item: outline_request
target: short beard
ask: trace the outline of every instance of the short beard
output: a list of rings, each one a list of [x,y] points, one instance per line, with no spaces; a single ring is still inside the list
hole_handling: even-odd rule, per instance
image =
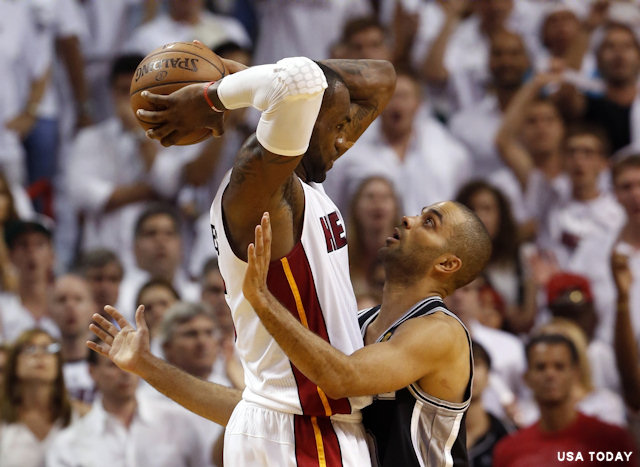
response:
[[[406,286],[410,286],[418,282],[427,271],[424,267],[425,262],[424,258],[419,255],[405,255],[400,249],[392,250],[387,248],[381,251],[381,258],[384,265],[385,273],[385,284],[400,284]],[[425,269],[422,275],[416,272]]]

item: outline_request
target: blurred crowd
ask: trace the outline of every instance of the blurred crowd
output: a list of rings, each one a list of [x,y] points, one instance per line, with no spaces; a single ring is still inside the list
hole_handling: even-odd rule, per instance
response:
[[[622,451],[640,444],[640,43],[640,1],[629,0],[0,0],[0,74],[0,334],[0,466],[111,465],[198,466],[221,465],[222,428],[191,414],[86,347],[92,314],[112,304],[130,319],[138,303],[145,305],[153,352],[197,377],[243,388],[242,369],[233,351],[234,331],[212,239],[209,217],[211,199],[244,139],[256,128],[255,111],[231,111],[224,135],[194,145],[165,148],[146,137],[129,106],[129,86],[138,63],[152,50],[168,42],[199,40],[221,56],[247,64],[271,63],[285,57],[391,59],[398,73],[395,94],[382,114],[328,174],[323,186],[341,210],[347,228],[352,282],[361,309],[379,303],[385,277],[377,252],[404,214],[413,215],[432,203],[453,198],[477,212],[493,240],[492,258],[482,277],[445,299],[474,337],[475,372],[473,401],[467,415],[467,442],[473,466],[509,465],[527,450],[561,449],[590,430],[615,434],[600,447]],[[570,407],[558,418],[557,406]]]

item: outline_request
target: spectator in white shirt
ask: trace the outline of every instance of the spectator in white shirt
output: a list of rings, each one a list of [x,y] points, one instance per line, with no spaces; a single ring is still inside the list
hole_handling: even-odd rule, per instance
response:
[[[563,162],[571,183],[571,198],[552,207],[541,229],[538,244],[542,249],[553,252],[560,268],[567,268],[576,249],[585,239],[602,237],[618,231],[624,222],[624,212],[611,194],[602,190],[599,185],[600,173],[607,168],[606,156],[608,152],[606,136],[598,127],[577,126],[569,130],[565,139],[563,154]]]
[[[187,42],[198,40],[212,49],[226,41],[233,41],[245,47],[251,47],[251,42],[247,33],[242,25],[233,17],[215,14],[205,10],[203,0],[168,0],[168,14],[162,14],[155,19],[135,29],[125,47],[126,50],[144,55],[167,43],[180,41]]]
[[[98,0],[71,0],[71,8],[63,13],[69,22],[69,17],[74,17],[79,21],[83,29],[79,36],[79,45],[84,64],[86,87],[86,100],[77,103],[81,106],[76,109],[68,105],[60,110],[68,110],[61,117],[63,141],[71,137],[79,119],[84,119],[87,113],[95,124],[109,117],[113,117],[114,111],[109,90],[109,76],[113,61],[123,52],[123,45],[130,35],[132,29],[142,17],[135,12],[143,4],[148,5],[150,10],[158,0],[112,0],[105,2]],[[78,95],[79,80],[77,74],[58,69],[57,83],[58,100],[62,103],[75,101],[74,96]]]
[[[12,182],[23,184],[27,182],[25,167],[25,154],[21,142],[31,130],[36,120],[37,109],[50,77],[51,56],[50,51],[41,47],[37,40],[38,34],[34,26],[32,12],[26,2],[1,1],[0,6],[0,40],[3,45],[0,51],[0,59],[3,65],[0,69],[0,76],[2,83],[0,90],[0,151],[0,167]]]
[[[66,110],[76,115],[77,126],[89,125],[91,116],[87,113],[85,104],[88,98],[84,69],[84,61],[80,50],[81,37],[85,30],[74,0],[25,0],[31,10],[36,36],[32,39],[42,51],[48,55],[52,63],[49,72],[49,76],[41,101],[26,110],[35,121],[24,142],[27,156],[27,172],[29,185],[36,183],[49,189],[53,187],[54,177],[58,171],[58,154],[60,133],[58,122],[59,114]],[[73,98],[68,100],[60,100],[56,92],[58,73],[57,67],[63,69],[72,81]],[[39,211],[47,208],[46,203],[39,203]]]
[[[345,22],[351,18],[367,15],[373,13],[370,0],[333,0],[311,1],[285,0],[250,0],[255,6],[258,34],[254,59],[255,64],[274,63],[283,57],[294,56],[305,56],[315,59],[324,59],[329,57],[329,49],[339,39]]]
[[[65,388],[62,367],[63,363],[59,345],[47,332],[37,329],[24,331],[16,340],[9,353],[6,365],[5,387],[0,405],[0,464],[4,467],[43,467],[46,450],[62,429],[72,421],[72,407]]]
[[[346,23],[343,30],[341,41],[345,49],[345,58],[356,59],[371,59],[392,60],[392,52],[388,35],[383,25],[374,17],[359,17],[351,20]]]
[[[416,76],[408,71],[398,70],[395,91],[390,101],[378,120],[371,126],[345,156],[336,161],[334,170],[328,172],[324,188],[344,214],[348,216],[348,204],[358,185],[368,176],[379,175],[391,180],[403,203],[402,212],[418,212],[426,205],[453,197],[460,186],[467,181],[471,173],[470,157],[464,147],[452,137],[445,127],[425,112],[421,111],[422,95],[420,84]]]
[[[131,231],[137,217],[148,201],[160,197],[161,190],[156,160],[163,147],[157,142],[145,137],[144,133],[130,107],[129,89],[134,72],[142,57],[137,55],[120,56],[114,63],[111,73],[111,93],[116,111],[116,116],[82,130],[74,142],[67,165],[67,179],[69,195],[74,206],[85,216],[80,251],[101,247],[120,252],[122,260],[127,267],[133,263],[131,252],[132,246]]]
[[[55,337],[59,337],[59,329],[50,317],[49,310],[49,298],[51,291],[55,257],[52,241],[52,228],[45,226],[44,219],[29,221],[17,220],[6,225],[4,233],[9,253],[9,257],[16,270],[18,286],[15,293],[6,292],[0,294],[0,317],[2,321],[2,328],[3,338],[9,341],[14,340],[22,331],[33,328],[42,328]]]
[[[450,122],[450,127],[453,135],[463,142],[470,152],[473,159],[473,172],[478,177],[488,178],[500,169],[505,167],[498,154],[495,144],[495,138],[503,117],[503,113],[524,82],[530,64],[524,41],[519,35],[505,31],[500,31],[491,36],[487,63],[491,78],[489,92],[483,93],[483,99],[475,105],[461,111],[453,116]]]
[[[623,23],[610,22],[605,27],[596,46],[598,69],[604,82],[604,91],[600,94],[590,94],[579,92],[575,87],[572,92],[563,93],[563,108],[569,116],[576,118],[580,117],[605,129],[612,151],[608,156],[629,145],[640,146],[640,106],[638,90],[638,80],[640,76],[640,42],[633,27]]]
[[[157,340],[160,330],[161,324],[167,311],[172,305],[180,300],[180,295],[169,281],[163,278],[156,277],[149,280],[143,284],[138,292],[135,302],[136,306],[141,304],[145,306],[145,320],[149,330],[152,348],[156,350],[155,355],[162,356],[161,345]]]
[[[86,279],[92,289],[92,293],[98,312],[102,314],[105,306],[119,303],[118,299],[120,286],[124,273],[123,265],[117,255],[113,251],[105,249],[96,249],[85,252],[80,258],[78,262],[77,269],[78,273]]]
[[[89,285],[81,276],[66,274],[57,278],[54,285],[52,294],[51,313],[52,318],[59,327],[61,336],[61,349],[64,365],[65,384],[70,395],[73,399],[90,404],[93,400],[95,393],[94,383],[90,377],[86,360],[90,351],[85,344],[89,336],[86,329],[91,322],[91,316],[98,311]]]
[[[159,467],[187,467],[208,465],[200,440],[184,410],[179,411],[161,403],[156,403],[137,396],[138,377],[121,370],[106,358],[91,351],[89,358],[90,373],[100,394],[87,414],[61,433],[47,450],[47,467],[58,467],[81,464],[102,467],[150,466]]]
[[[134,237],[134,253],[136,261],[136,266],[127,270],[120,291],[121,295],[120,301],[127,309],[131,310],[138,306],[134,301],[142,285],[151,278],[162,278],[172,284],[183,300],[190,301],[198,301],[200,294],[198,284],[190,280],[181,265],[182,257],[181,223],[178,214],[173,206],[166,204],[155,204],[150,206],[138,217],[133,231]]]
[[[621,159],[612,166],[612,177],[616,198],[626,214],[626,221],[621,228],[598,237],[591,238],[580,244],[571,260],[570,269],[589,278],[593,291],[599,322],[596,333],[599,338],[611,344],[618,344],[618,339],[614,335],[617,303],[616,285],[609,267],[602,267],[609,263],[613,252],[617,251],[628,258],[626,265],[633,277],[626,298],[629,308],[628,318],[632,324],[628,329],[634,333],[634,342],[640,341],[640,281],[636,279],[640,276],[640,239],[637,235],[640,231],[640,196],[637,191],[640,184],[640,155],[631,155]]]
[[[560,76],[556,74],[539,74],[526,84],[515,94],[505,110],[504,117],[496,137],[496,144],[500,157],[517,178],[520,188],[516,194],[522,201],[512,201],[513,206],[523,206],[525,211],[518,217],[531,222],[529,238],[534,234],[538,224],[545,218],[550,207],[570,197],[570,182],[567,176],[563,173],[562,150],[565,128],[559,109],[552,100],[540,97],[541,90]]]
[[[491,80],[487,66],[490,54],[490,39],[493,34],[508,28],[515,3],[513,0],[480,0],[474,1],[455,0],[442,1],[430,6],[429,16],[439,17],[438,34],[433,38],[433,28],[425,28],[428,22],[433,22],[433,18],[427,18],[426,7],[422,16],[423,27],[420,29],[414,50],[414,62],[418,63],[427,83],[431,86],[434,100],[438,94],[446,96],[446,100],[436,101],[439,109],[447,115],[471,106],[481,101]]]
[[[199,304],[183,302],[177,302],[168,310],[161,324],[160,339],[165,358],[170,363],[196,377],[228,386],[232,386],[225,367],[217,368],[215,364],[220,350],[220,333],[217,327],[215,314],[208,308]],[[218,443],[223,443],[220,437],[223,432],[223,427],[194,414],[190,413],[194,426],[201,437],[202,444],[208,453],[212,453],[214,446]],[[154,390],[150,389],[159,399],[166,400],[166,397]],[[214,465],[222,465],[222,456],[214,460]],[[239,366],[239,361],[234,363]]]
[[[569,1],[565,0],[560,2],[551,2],[543,7],[545,11],[541,20],[538,40],[541,46],[536,48],[536,55],[534,59],[534,68],[540,72],[546,72],[557,65],[564,68],[562,76],[582,90],[599,92],[603,86],[597,73],[596,57],[592,48],[592,35],[607,19],[610,2],[602,1],[589,2]]]
[[[212,310],[201,304],[182,302],[174,302],[167,311],[160,325],[159,335],[166,360],[190,374],[202,379],[229,384],[228,379],[223,375],[214,374],[214,363],[218,355],[220,334],[218,330],[216,317]]]

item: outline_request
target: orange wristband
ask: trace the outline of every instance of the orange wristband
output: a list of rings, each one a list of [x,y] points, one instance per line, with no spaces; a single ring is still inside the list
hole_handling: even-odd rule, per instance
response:
[[[210,86],[216,82],[217,81],[211,81],[205,85],[203,92],[205,100],[209,106],[212,110],[219,113],[223,113],[225,111],[223,110],[219,110],[214,104],[211,100],[208,95],[208,90]]]

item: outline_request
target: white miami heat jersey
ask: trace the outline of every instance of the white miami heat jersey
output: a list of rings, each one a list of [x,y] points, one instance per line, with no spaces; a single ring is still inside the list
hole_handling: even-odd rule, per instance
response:
[[[305,199],[303,227],[301,239],[285,258],[272,260],[267,281],[269,290],[302,324],[347,355],[364,346],[357,320],[357,307],[349,275],[347,244],[344,222],[337,208],[324,192],[322,185],[302,183]],[[242,399],[274,410],[301,415],[324,416],[353,413],[370,403],[371,397],[344,398],[337,400],[329,399],[321,389],[309,380],[293,365],[261,323],[241,291],[247,264],[235,255],[228,241],[222,215],[222,195],[229,181],[230,171],[222,182],[211,207],[211,223],[215,246],[218,251],[219,268],[225,282],[227,302],[231,310],[237,336],[236,347],[244,368],[246,388]]]

